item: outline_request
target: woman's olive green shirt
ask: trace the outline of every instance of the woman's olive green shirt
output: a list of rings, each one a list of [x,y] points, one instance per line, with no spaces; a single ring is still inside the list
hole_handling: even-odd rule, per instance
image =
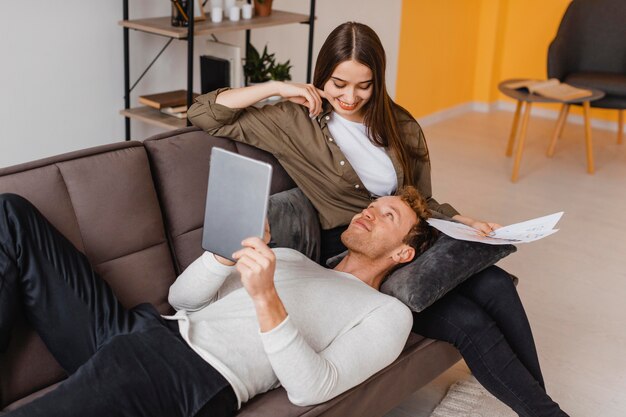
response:
[[[188,118],[196,126],[201,128],[211,135],[230,138],[272,153],[317,209],[323,230],[348,224],[355,214],[368,206],[374,196],[366,189],[348,160],[333,139],[327,125],[333,107],[324,101],[324,109],[318,117],[310,118],[306,107],[288,101],[284,101],[259,108],[253,106],[243,109],[234,109],[215,103],[217,95],[227,89],[220,89],[198,97],[188,111]],[[427,200],[430,210],[438,214],[451,217],[458,213],[450,204],[440,204],[432,198],[430,169],[430,160],[411,160],[413,184]],[[396,115],[403,140],[420,153],[427,155],[426,143],[421,128],[415,120],[399,110]],[[397,156],[394,152],[388,152],[397,175],[398,189],[403,185],[403,171]]]

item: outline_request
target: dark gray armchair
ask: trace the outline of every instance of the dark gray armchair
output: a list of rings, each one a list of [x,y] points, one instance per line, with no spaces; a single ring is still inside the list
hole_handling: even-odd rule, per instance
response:
[[[626,0],[573,0],[565,12],[557,33],[548,50],[548,78],[556,78],[571,85],[599,89],[606,93],[604,98],[591,102],[591,107],[618,109],[618,143],[622,143],[624,122],[624,109],[626,109]]]

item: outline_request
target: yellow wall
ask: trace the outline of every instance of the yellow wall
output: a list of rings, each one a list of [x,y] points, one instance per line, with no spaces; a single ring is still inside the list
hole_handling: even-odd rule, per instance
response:
[[[403,0],[396,100],[418,118],[464,103],[473,101],[488,102],[499,100],[510,100],[497,91],[497,85],[501,80],[512,78],[546,78],[548,46],[554,37],[561,19],[571,0]],[[616,112],[593,109],[592,116],[616,121]],[[557,109],[556,105],[544,105],[548,108]]]
[[[435,1],[429,0],[421,1],[403,0],[396,99],[401,104],[407,106],[415,117],[431,113],[436,110],[448,108],[457,104],[473,100],[474,76],[476,65],[475,41],[479,27],[474,23],[478,18],[480,0]]]

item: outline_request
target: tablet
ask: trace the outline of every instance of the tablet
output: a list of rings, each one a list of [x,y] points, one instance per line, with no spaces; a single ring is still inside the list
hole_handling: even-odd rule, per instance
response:
[[[232,260],[232,254],[241,248],[241,242],[246,238],[255,236],[263,239],[272,172],[272,165],[215,147],[211,151],[210,165],[202,242],[203,249]]]

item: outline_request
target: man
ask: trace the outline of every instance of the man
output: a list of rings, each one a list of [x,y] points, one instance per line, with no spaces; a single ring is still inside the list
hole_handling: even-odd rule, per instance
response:
[[[157,416],[233,415],[239,406],[256,395],[282,384],[294,404],[307,405],[326,401],[358,384],[396,359],[406,342],[413,321],[409,309],[398,301],[377,291],[385,276],[394,268],[409,261],[433,239],[425,220],[428,212],[424,201],[413,188],[404,188],[397,196],[381,197],[355,217],[341,238],[350,252],[333,270],[321,267],[292,249],[270,249],[262,239],[252,238],[242,241],[242,249],[233,254],[236,264],[207,252],[190,265],[170,288],[169,300],[178,313],[163,318],[147,303],[125,311],[106,284],[97,277],[84,257],[25,200],[15,195],[0,196],[0,352],[6,347],[17,300],[21,299],[30,321],[70,377],[53,391],[13,412],[9,416],[97,416],[136,415]]]

